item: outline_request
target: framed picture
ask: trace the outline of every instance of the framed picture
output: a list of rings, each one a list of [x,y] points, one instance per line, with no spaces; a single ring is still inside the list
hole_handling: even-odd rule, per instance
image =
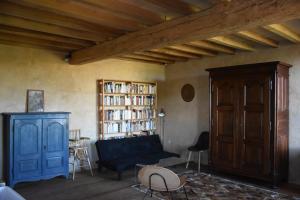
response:
[[[27,90],[27,112],[43,112],[44,110],[44,91],[42,90]]]

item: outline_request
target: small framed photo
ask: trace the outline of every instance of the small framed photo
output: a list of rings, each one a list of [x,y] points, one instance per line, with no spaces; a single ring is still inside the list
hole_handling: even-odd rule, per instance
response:
[[[44,112],[44,91],[42,90],[27,90],[27,112]]]

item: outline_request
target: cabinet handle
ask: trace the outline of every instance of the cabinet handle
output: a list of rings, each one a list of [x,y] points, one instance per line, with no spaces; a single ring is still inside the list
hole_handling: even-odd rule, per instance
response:
[[[43,146],[44,150],[46,150],[46,145]]]

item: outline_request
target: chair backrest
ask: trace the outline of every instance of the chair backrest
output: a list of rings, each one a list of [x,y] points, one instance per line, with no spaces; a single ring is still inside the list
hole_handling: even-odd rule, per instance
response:
[[[197,147],[201,147],[201,149],[208,149],[209,147],[209,132],[207,131],[203,131],[200,135],[196,144]]]
[[[168,191],[172,191],[177,190],[180,186],[180,179],[177,174],[176,174],[172,171],[166,168],[161,167],[153,165],[149,165],[144,167],[139,171],[138,178],[141,184],[149,188],[150,188],[150,181],[151,183],[151,189],[158,191],[167,191],[168,187]],[[167,184],[167,189],[166,187]]]
[[[76,146],[80,146],[81,130],[79,129],[72,129],[74,130],[69,130],[69,146],[72,147]]]

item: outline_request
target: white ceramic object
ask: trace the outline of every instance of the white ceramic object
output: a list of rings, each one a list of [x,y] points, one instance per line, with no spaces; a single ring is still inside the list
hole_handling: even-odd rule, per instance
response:
[[[25,200],[24,198],[12,189],[10,187],[4,186],[5,187],[0,187],[0,200]]]
[[[149,187],[149,179],[150,175],[152,175],[151,182],[151,187],[153,190],[160,191],[167,191],[163,180],[160,176],[151,174],[160,174],[165,180],[169,191],[173,191],[178,189],[181,185],[181,181],[177,174],[170,170],[165,168],[153,165],[149,165],[142,168],[139,172],[138,177],[141,184],[147,186],[145,187]]]

